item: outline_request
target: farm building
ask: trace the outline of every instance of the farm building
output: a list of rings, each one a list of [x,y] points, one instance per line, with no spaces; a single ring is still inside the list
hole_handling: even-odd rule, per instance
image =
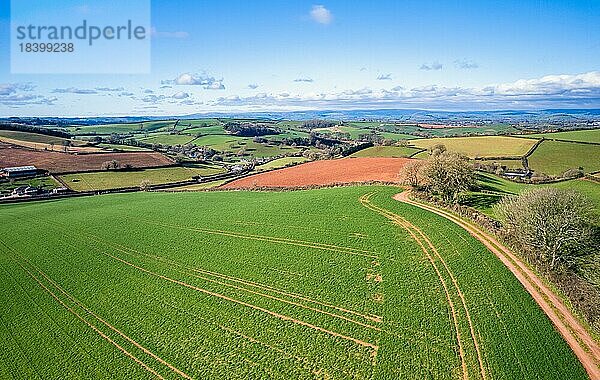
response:
[[[34,166],[22,166],[18,167],[9,167],[2,169],[2,175],[9,178],[21,177],[35,175],[38,173],[38,169]]]

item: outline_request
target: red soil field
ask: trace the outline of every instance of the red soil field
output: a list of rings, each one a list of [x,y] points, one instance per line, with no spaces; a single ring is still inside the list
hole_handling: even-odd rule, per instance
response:
[[[254,175],[236,180],[222,186],[223,189],[279,188],[309,187],[314,186],[377,181],[378,182],[390,182],[395,183],[399,182],[398,174],[401,169],[411,159],[401,158],[343,158],[345,159],[316,161],[291,167]]]
[[[91,171],[102,170],[102,164],[107,161],[115,160],[119,162],[122,166],[128,164],[135,168],[143,168],[170,165],[174,162],[160,153],[152,152],[128,153],[113,153],[81,154],[77,155],[50,151],[38,151],[29,149],[21,148],[6,144],[0,144],[0,168],[16,166],[34,165],[38,168],[47,170],[53,173],[58,173],[82,171]]]

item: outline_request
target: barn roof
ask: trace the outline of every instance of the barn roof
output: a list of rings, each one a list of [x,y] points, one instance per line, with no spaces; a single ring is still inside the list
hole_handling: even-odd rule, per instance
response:
[[[34,166],[22,166],[18,167],[8,167],[3,169],[3,171],[8,173],[12,172],[31,171],[36,170],[38,169]]]

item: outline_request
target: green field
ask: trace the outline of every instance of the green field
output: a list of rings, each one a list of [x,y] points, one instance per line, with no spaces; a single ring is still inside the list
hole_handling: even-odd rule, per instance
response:
[[[270,161],[267,163],[256,167],[256,171],[263,171],[281,168],[292,165],[293,164],[297,164],[302,163],[308,161],[308,159],[304,157],[285,157]]]
[[[386,187],[350,187],[290,192],[135,193],[69,199],[61,201],[1,206],[0,255],[1,352],[0,373],[1,378],[102,378],[123,379],[157,377],[179,378],[182,373],[194,378],[213,379],[283,378],[288,379],[455,379],[459,378],[518,379],[586,379],[586,373],[550,322],[512,274],[486,248],[458,226],[434,214],[390,199],[399,189]],[[422,231],[440,253],[431,261],[406,231],[375,211],[380,207],[402,216]]]
[[[54,144],[60,146],[66,141],[70,141],[69,139],[53,136],[42,134],[18,131],[0,130],[0,137],[3,137],[11,139],[18,140],[35,143],[50,144]]]
[[[67,131],[75,135],[109,135],[114,133],[119,134],[150,132],[154,131],[174,125],[175,121],[152,121],[136,123],[108,124],[88,126],[73,126],[66,128]]]
[[[538,172],[550,175],[559,175],[569,169],[583,167],[584,171],[588,173],[600,170],[600,145],[596,145],[556,141],[543,141],[528,159],[530,168]]]
[[[174,145],[184,145],[189,143],[196,138],[194,136],[179,134],[166,134],[160,133],[162,134],[153,134],[148,137],[140,138],[139,141],[151,144]]]
[[[446,146],[447,150],[457,152],[472,158],[499,157],[515,157],[524,156],[535,144],[536,140],[530,139],[500,136],[477,136],[473,137],[462,137],[422,139],[412,141],[411,144],[417,148],[428,149],[438,144],[442,144]]]
[[[118,188],[135,187],[139,186],[144,181],[148,181],[151,185],[189,180],[196,176],[208,176],[221,173],[225,171],[223,168],[214,166],[204,165],[198,165],[191,167],[176,167],[162,168],[128,171],[108,171],[85,173],[67,174],[59,177],[74,191],[81,191],[102,190]]]
[[[551,139],[555,139],[579,142],[585,142],[600,143],[600,129],[588,129],[590,130],[585,130],[569,131],[549,133],[538,134],[534,134],[526,135],[527,137],[542,138]]]
[[[231,150],[233,146],[239,146],[240,141],[246,141],[249,139],[230,135],[207,135],[197,138],[193,143],[198,146],[207,146],[219,151],[224,151]]]
[[[409,157],[416,153],[420,151],[420,149],[409,147],[387,146],[374,146],[361,150],[350,155],[350,157]]]
[[[536,185],[513,182],[487,173],[478,173],[478,182],[482,191],[470,193],[463,203],[476,208],[490,216],[495,217],[493,207],[503,196],[510,195],[516,195],[526,190],[546,187],[550,187],[568,190],[575,190],[583,194],[593,201],[596,206],[597,211],[600,216],[600,184],[589,180],[577,179],[553,183]]]

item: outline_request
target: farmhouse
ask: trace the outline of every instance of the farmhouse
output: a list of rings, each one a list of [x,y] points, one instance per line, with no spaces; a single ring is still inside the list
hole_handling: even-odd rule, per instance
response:
[[[17,167],[9,167],[2,169],[2,176],[10,178],[21,177],[35,175],[37,174],[38,170],[35,166],[21,166]]]

